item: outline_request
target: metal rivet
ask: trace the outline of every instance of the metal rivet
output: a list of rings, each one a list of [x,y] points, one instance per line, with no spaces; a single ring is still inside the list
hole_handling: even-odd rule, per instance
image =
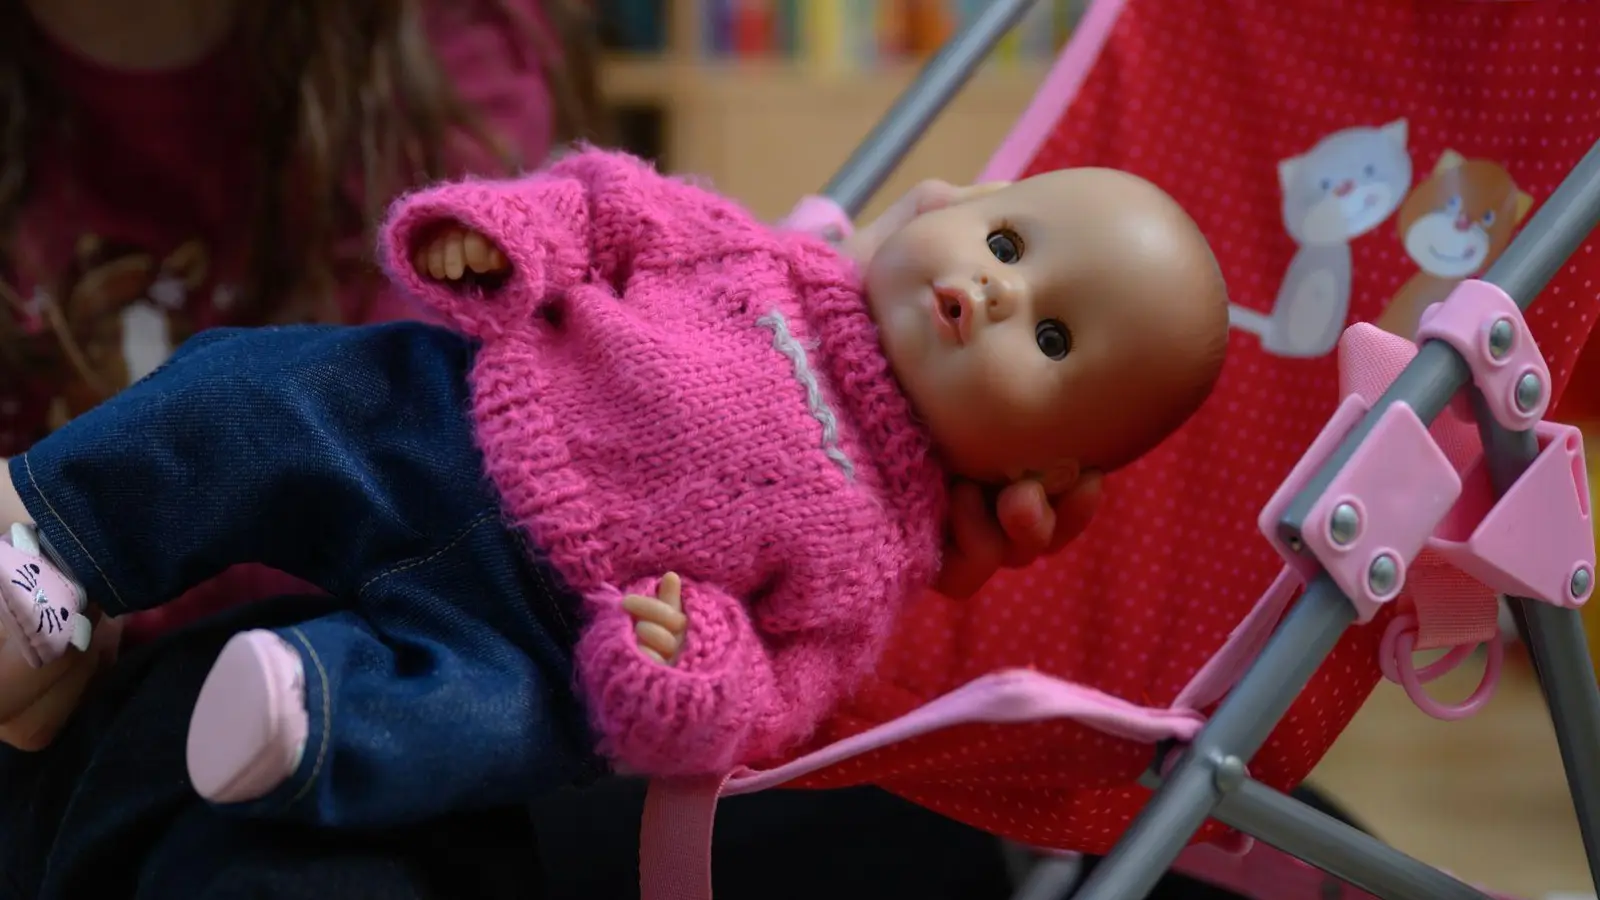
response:
[[[1248,773],[1245,765],[1241,759],[1234,755],[1225,755],[1216,760],[1214,772],[1214,781],[1218,789],[1225,793],[1229,792],[1238,787],[1245,779]]]
[[[1385,553],[1376,557],[1369,566],[1368,579],[1369,587],[1374,595],[1381,596],[1387,595],[1394,587],[1398,576],[1398,564],[1392,555]]]
[[[1543,385],[1537,374],[1529,372],[1518,381],[1515,393],[1515,400],[1519,409],[1525,412],[1529,411],[1536,407],[1541,398]]]
[[[1570,584],[1570,591],[1573,598],[1578,599],[1587,595],[1592,583],[1592,572],[1585,566],[1576,570],[1572,576]]]
[[[1354,506],[1349,503],[1341,503],[1335,507],[1330,517],[1329,529],[1333,541],[1340,546],[1348,546],[1357,536],[1360,524],[1359,514]]]
[[[1488,336],[1488,347],[1491,357],[1498,360],[1506,356],[1510,349],[1514,335],[1513,324],[1509,318],[1500,318],[1491,325]]]

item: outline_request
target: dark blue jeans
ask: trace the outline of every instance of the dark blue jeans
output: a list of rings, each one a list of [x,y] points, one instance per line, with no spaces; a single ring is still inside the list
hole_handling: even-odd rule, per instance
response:
[[[283,900],[537,900],[542,876],[526,808],[518,804],[448,816],[390,829],[339,832],[228,815],[203,803],[188,785],[184,760],[189,711],[220,648],[239,629],[281,627],[331,612],[336,600],[290,596],[234,610],[128,654],[90,694],[49,750],[29,755],[0,746],[0,900]]]
[[[309,326],[208,332],[184,345],[162,369],[74,421],[10,463],[12,479],[47,542],[96,603],[113,615],[158,606],[236,563],[263,562],[319,586],[345,606],[278,633],[303,656],[311,730],[300,770],[276,792],[238,808],[246,814],[340,826],[385,826],[527,798],[597,773],[590,734],[571,686],[576,603],[518,533],[503,522],[472,434],[466,376],[476,347],[456,334],[420,323],[351,328]]]

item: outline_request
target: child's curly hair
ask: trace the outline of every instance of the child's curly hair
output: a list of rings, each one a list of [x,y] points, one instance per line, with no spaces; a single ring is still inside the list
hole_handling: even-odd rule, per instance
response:
[[[275,0],[242,5],[239,27],[259,110],[252,250],[237,309],[238,324],[340,319],[334,291],[348,276],[372,271],[369,259],[342,258],[336,247],[376,223],[387,200],[409,187],[444,176],[446,135],[469,135],[510,169],[540,160],[519,160],[464,107],[433,56],[423,23],[423,0]],[[502,0],[460,0],[449,13],[500,16],[542,71],[556,110],[555,139],[595,137],[598,114],[593,29],[586,0],[543,0],[539,22]],[[30,182],[30,153],[46,129],[66,125],[34,60],[39,37],[22,3],[0,3],[0,261],[14,263],[13,230]],[[352,197],[348,186],[359,173],[365,197]],[[0,347],[0,356],[11,356],[16,347]],[[0,345],[16,340],[7,332]]]

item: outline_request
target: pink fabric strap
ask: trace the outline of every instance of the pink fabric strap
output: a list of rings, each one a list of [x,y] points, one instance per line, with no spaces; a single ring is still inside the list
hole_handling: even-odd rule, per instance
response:
[[[717,802],[725,779],[705,778],[673,782],[653,781],[647,796],[641,843],[641,900],[712,900],[710,857],[712,830]],[[1379,900],[1374,895],[1343,882],[1259,840],[1245,854],[1232,853],[1211,845],[1194,845],[1183,852],[1172,871],[1254,900]]]
[[[728,776],[714,777],[652,781],[647,793],[642,822],[639,863],[641,884],[641,900],[712,900],[711,863],[712,836],[717,805]]]

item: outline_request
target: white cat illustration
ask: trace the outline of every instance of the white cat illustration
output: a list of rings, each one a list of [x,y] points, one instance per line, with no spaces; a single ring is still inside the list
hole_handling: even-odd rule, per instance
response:
[[[1234,305],[1230,307],[1230,325],[1258,336],[1265,352],[1282,357],[1315,358],[1333,351],[1348,319],[1352,272],[1350,241],[1380,225],[1395,211],[1411,187],[1412,164],[1407,147],[1408,122],[1400,118],[1380,127],[1355,126],[1326,136],[1304,154],[1280,161],[1278,171],[1283,197],[1283,224],[1298,248],[1284,276],[1270,314]]]

